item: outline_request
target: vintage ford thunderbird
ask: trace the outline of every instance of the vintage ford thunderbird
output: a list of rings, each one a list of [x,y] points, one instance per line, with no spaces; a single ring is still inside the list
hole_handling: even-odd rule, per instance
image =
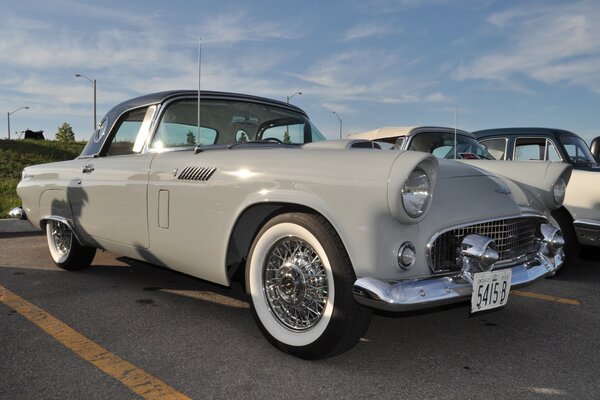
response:
[[[99,248],[169,268],[227,286],[237,277],[244,280],[256,322],[268,340],[281,350],[306,358],[327,357],[344,351],[356,344],[368,328],[373,308],[395,311],[422,309],[455,302],[471,302],[472,313],[506,305],[511,288],[524,286],[555,272],[562,262],[562,232],[547,222],[546,211],[561,206],[571,169],[563,164],[541,163],[531,167],[527,182],[514,172],[499,176],[476,167],[414,151],[391,152],[373,149],[369,140],[326,141],[301,109],[282,102],[239,94],[202,92],[199,108],[197,91],[171,91],[144,96],[122,103],[108,112],[78,159],[25,168],[18,189],[24,207],[13,211],[13,216],[27,218],[46,233],[51,256],[58,266],[70,270],[87,267]]]

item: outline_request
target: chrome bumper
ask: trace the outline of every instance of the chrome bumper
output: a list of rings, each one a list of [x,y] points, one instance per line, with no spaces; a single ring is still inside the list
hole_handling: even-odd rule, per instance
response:
[[[354,283],[353,294],[357,302],[366,306],[387,311],[406,311],[424,309],[459,302],[468,301],[472,294],[472,275],[468,272],[462,272],[456,275],[394,282],[387,282],[368,277],[360,278]],[[527,286],[544,277],[551,276],[559,269],[563,262],[565,256],[561,248],[552,259],[540,254],[535,255],[533,260],[510,267],[512,273],[511,288],[518,288]]]
[[[9,217],[14,219],[23,220],[27,219],[27,217],[24,210],[20,207],[16,207],[12,209],[11,210],[8,215],[9,215]]]

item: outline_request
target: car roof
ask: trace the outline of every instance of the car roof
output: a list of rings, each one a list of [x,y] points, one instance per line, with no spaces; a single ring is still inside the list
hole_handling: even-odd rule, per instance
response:
[[[510,128],[498,128],[475,131],[472,133],[479,139],[494,136],[510,136],[519,135],[552,136],[569,135],[579,137],[574,133],[566,130],[553,128],[533,127],[512,127]]]
[[[183,96],[198,96],[198,90],[171,90],[169,91],[155,92],[127,100],[113,107],[110,112],[119,115],[123,112],[133,108],[164,102],[171,98]],[[201,90],[201,99],[216,99],[214,98],[245,101],[250,101],[259,103],[275,105],[275,106],[287,108],[307,116],[306,112],[300,108],[294,105],[285,102],[257,96],[230,92],[210,91]]]
[[[439,131],[453,133],[455,128],[432,126],[393,126],[389,127],[383,127],[369,131],[358,133],[349,134],[348,137],[355,139],[362,139],[375,140],[393,137],[405,137],[423,131]],[[457,133],[465,136],[474,137],[470,132],[464,131],[456,128]]]

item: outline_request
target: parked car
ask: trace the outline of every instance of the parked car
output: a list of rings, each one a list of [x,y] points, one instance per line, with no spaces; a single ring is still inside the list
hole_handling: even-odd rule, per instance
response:
[[[501,128],[484,130],[474,132],[481,144],[496,158],[500,160],[523,160],[531,162],[547,161],[569,163],[573,168],[572,176],[567,189],[564,205],[552,212],[552,218],[560,227],[565,239],[565,250],[567,257],[566,263],[569,264],[571,255],[577,255],[581,245],[590,246],[600,249],[600,165],[583,140],[576,134],[565,130],[545,128]],[[593,143],[598,143],[599,137]]]
[[[427,126],[399,126],[395,127],[384,127],[361,133],[355,133],[348,135],[349,138],[371,140],[379,147],[383,149],[410,150],[430,153],[439,158],[454,159],[494,159],[486,149],[478,143],[474,135],[466,131],[447,127]],[[454,151],[456,139],[456,153]]]
[[[510,289],[525,286],[556,271],[563,259],[561,232],[546,221],[544,209],[560,207],[570,168],[562,164],[539,164],[530,170],[535,181],[524,184],[452,160],[440,160],[423,152],[386,152],[372,148],[368,140],[323,141],[323,136],[300,108],[281,102],[248,95],[202,91],[200,111],[196,91],[170,91],[140,97],[121,103],[107,113],[80,156],[73,160],[24,168],[18,191],[24,207],[13,210],[13,217],[24,217],[46,232],[51,257],[58,266],[68,270],[85,268],[92,262],[96,249],[104,249],[228,286],[239,276],[245,283],[254,317],[266,338],[279,349],[309,359],[331,356],[352,348],[368,329],[373,308],[394,311],[422,309],[455,302],[470,302],[473,313],[506,305]]]

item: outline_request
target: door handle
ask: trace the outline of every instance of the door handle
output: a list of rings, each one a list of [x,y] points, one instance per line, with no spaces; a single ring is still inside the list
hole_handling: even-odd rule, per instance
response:
[[[88,165],[84,165],[84,167],[82,169],[82,173],[90,173],[94,171],[94,167],[93,164],[86,164]]]

